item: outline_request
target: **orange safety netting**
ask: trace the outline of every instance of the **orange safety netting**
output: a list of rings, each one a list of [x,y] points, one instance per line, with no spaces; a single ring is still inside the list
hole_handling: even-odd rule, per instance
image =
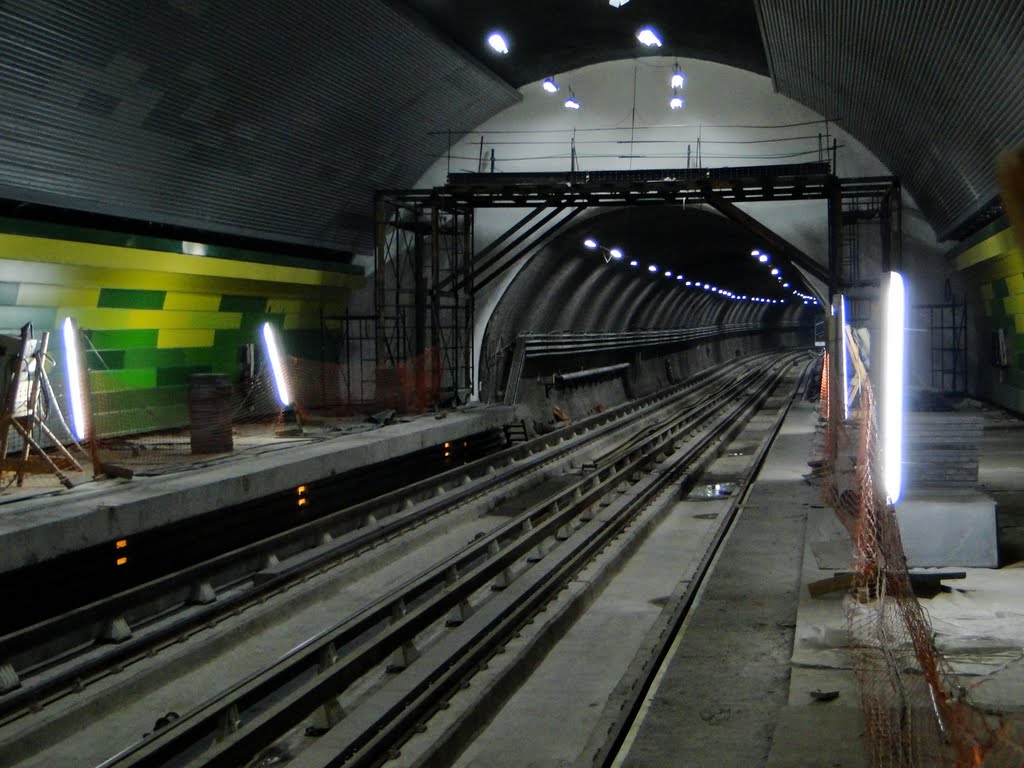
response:
[[[872,766],[900,768],[915,766],[999,767],[1024,765],[1024,733],[1020,719],[986,713],[971,705],[968,693],[935,645],[928,615],[914,594],[894,509],[883,498],[878,480],[879,450],[874,398],[869,381],[862,382],[859,417],[847,430],[837,419],[831,426],[843,432],[835,442],[846,450],[824,459],[825,497],[851,534],[854,584],[847,601],[851,661],[860,689],[867,747]],[[856,459],[851,467],[847,453],[853,448],[850,432],[856,432]]]

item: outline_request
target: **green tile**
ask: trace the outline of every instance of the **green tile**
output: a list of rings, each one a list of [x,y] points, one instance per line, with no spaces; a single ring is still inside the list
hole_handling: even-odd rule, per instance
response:
[[[106,331],[90,330],[85,332],[93,347],[100,349],[119,349],[156,348],[159,330],[118,330]]]
[[[165,291],[101,288],[97,307],[104,308],[147,309],[162,309],[166,295]]]
[[[156,386],[157,378],[157,373],[155,369],[128,369],[113,371],[100,371],[94,370],[90,371],[90,384],[93,391],[97,393],[131,389],[150,388]]]
[[[124,350],[86,350],[86,364],[89,370],[93,370],[122,369],[126,367],[125,361],[126,353]]]
[[[233,351],[224,350],[220,354],[213,348],[205,347],[201,348],[158,348],[128,350],[125,359],[124,368],[165,368],[209,365],[219,356],[225,352],[229,352],[231,360],[237,359]]]
[[[231,348],[237,351],[244,343],[255,343],[256,339],[252,337],[249,333],[243,334],[240,330],[230,329],[216,329],[214,335],[214,348]]]
[[[94,413],[139,411],[145,408],[178,405],[187,402],[187,386],[138,389],[114,392],[94,393],[90,401]]]
[[[187,385],[189,376],[196,373],[211,373],[210,366],[181,366],[183,367],[163,368],[157,369],[157,387]]]
[[[219,310],[222,312],[265,313],[268,299],[264,297],[258,297],[235,295],[224,295],[221,299]]]
[[[148,349],[135,349],[127,351],[124,368],[153,368],[182,366],[187,364],[186,354],[183,348],[170,348],[164,349],[150,348]]]
[[[0,282],[0,305],[10,305],[12,306],[16,304],[19,285],[19,283],[9,282]]]
[[[1009,296],[1009,291],[1006,279],[999,279],[992,283],[993,292],[996,299],[1001,299]]]

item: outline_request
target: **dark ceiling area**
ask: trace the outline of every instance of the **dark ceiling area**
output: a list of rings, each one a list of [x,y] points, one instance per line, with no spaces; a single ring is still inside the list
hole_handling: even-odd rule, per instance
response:
[[[768,75],[768,66],[752,0],[635,0],[617,9],[604,0],[520,0],[516,2],[482,2],[478,0],[393,0],[398,7],[407,7],[470,54],[482,60],[515,88],[553,75],[592,64],[647,55],[673,56],[704,59]],[[652,26],[662,38],[663,47],[646,49],[637,42],[635,33],[644,26]],[[485,43],[489,33],[500,30],[509,42],[510,54],[503,56],[495,54]]]
[[[1000,151],[1024,139],[1024,103],[1019,92],[1024,63],[1024,5],[1017,0],[986,0],[983,14],[953,0],[902,0],[898,3],[867,3],[856,0],[632,0],[617,10],[605,0],[375,0],[256,2],[243,7],[206,0],[46,0],[0,0],[0,103],[4,104],[0,148],[0,200],[15,206],[22,203],[319,251],[339,260],[373,248],[373,201],[376,190],[410,188],[448,148],[447,127],[474,128],[522,99],[516,87],[589,64],[653,55],[701,58],[772,76],[773,87],[842,125],[899,176],[937,233],[964,237],[965,227],[997,197],[993,162]],[[665,45],[645,50],[634,35],[644,24],[656,27]],[[487,33],[501,29],[512,49],[501,57],[486,47]]]
[[[669,280],[662,275],[666,269],[691,281],[709,282],[714,286],[742,295],[795,300],[790,291],[795,288],[809,294],[796,268],[774,257],[765,265],[750,255],[753,250],[766,247],[752,233],[720,215],[695,207],[635,207],[613,210],[593,216],[554,240],[551,248],[565,254],[576,253],[600,265],[604,251],[587,249],[582,242],[589,236],[608,249],[619,248],[625,259],[609,266],[617,269],[636,270],[639,277]],[[772,266],[779,268],[786,281],[791,283],[791,289],[784,289],[770,273]],[[657,276],[646,271],[647,265],[659,266]],[[629,267],[630,260],[638,261],[638,267]]]

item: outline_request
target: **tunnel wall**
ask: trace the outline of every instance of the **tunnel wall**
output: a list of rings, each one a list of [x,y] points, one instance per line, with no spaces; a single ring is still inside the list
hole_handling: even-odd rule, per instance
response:
[[[257,343],[260,324],[270,320],[282,333],[282,342],[288,354],[319,359],[322,350],[321,315],[344,313],[350,290],[362,286],[361,270],[350,265],[292,266],[296,259],[199,244],[15,220],[0,220],[0,333],[17,337],[24,323],[32,323],[36,338],[42,331],[58,332],[65,316],[73,317],[84,331],[96,426],[99,434],[149,431],[187,424],[186,386],[192,373],[225,373],[237,381],[242,374],[241,349],[245,343]],[[64,368],[60,334],[51,339],[50,353],[59,372]],[[52,375],[56,389],[63,387],[63,375]]]
[[[968,336],[969,369],[977,376],[971,380],[971,391],[981,397],[1020,413],[1024,413],[1024,252],[1014,239],[1012,230],[1007,228],[988,236],[956,255],[956,266],[967,277],[970,286],[968,312],[974,319],[974,333]],[[1001,330],[1005,341],[1005,358],[1000,359],[996,350],[996,339]]]

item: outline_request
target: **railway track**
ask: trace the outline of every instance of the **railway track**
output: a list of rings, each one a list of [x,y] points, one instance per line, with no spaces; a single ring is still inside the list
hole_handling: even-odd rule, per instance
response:
[[[382,542],[409,533],[429,521],[567,457],[610,438],[615,432],[650,419],[664,409],[708,409],[722,397],[725,385],[717,383],[735,376],[746,366],[759,364],[757,359],[715,367],[670,390],[621,406],[413,485],[341,510],[281,534],[259,541],[0,638],[0,660],[15,677],[20,686],[0,694],[0,729],[71,694],[77,695],[93,683],[244,610],[374,548]],[[629,442],[616,450],[628,450]]]
[[[590,562],[610,546],[667,487],[691,482],[754,413],[801,357],[763,358],[728,374],[728,383],[707,383],[711,390],[673,401],[674,415],[653,428],[643,429],[588,462],[577,479],[323,631],[272,664],[232,686],[102,764],[105,766],[243,765],[314,720],[322,723],[290,764],[307,766],[378,765],[395,756],[396,749],[424,728],[435,713],[447,709],[462,688]],[[343,713],[341,699],[362,680],[378,679],[356,706]],[[615,739],[610,737],[592,750],[596,766],[614,749]],[[418,764],[433,764],[453,742],[441,739],[436,751],[428,750]],[[620,733],[623,728],[608,726],[607,733]]]

